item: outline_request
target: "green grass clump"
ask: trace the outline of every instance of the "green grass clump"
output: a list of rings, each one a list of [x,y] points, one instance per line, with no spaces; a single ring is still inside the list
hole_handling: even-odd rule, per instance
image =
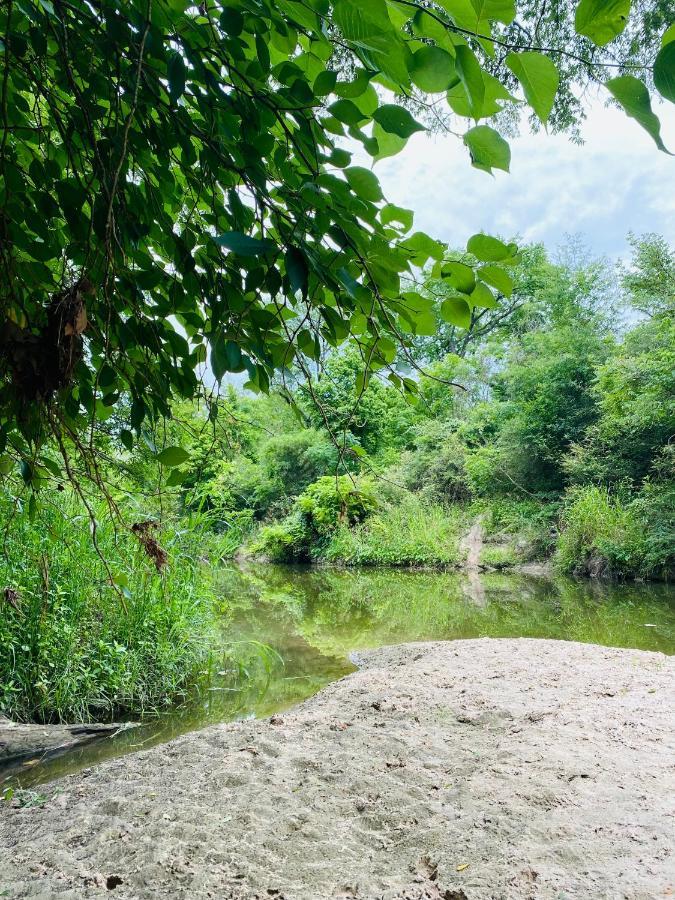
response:
[[[593,485],[577,491],[563,514],[563,528],[556,551],[556,564],[562,571],[578,574],[602,575],[624,577],[646,574],[643,570],[643,561],[646,551],[644,526],[632,505],[624,503],[605,489]]]
[[[518,554],[513,546],[509,545],[484,545],[480,555],[480,561],[481,565],[497,569],[508,568],[517,565],[520,561]]]
[[[97,508],[96,540],[107,567],[97,553],[92,539],[90,518],[76,497],[68,491],[50,494],[34,520],[7,495],[0,495],[0,520],[3,524],[4,550],[0,564],[0,630],[0,713],[16,720],[45,722],[107,720],[121,716],[134,716],[165,706],[181,695],[215,644],[214,593],[207,567],[202,562],[209,538],[202,521],[185,521],[171,532],[151,531],[169,557],[160,572],[130,530],[114,527],[106,507]]]
[[[454,566],[460,562],[459,541],[467,526],[461,508],[446,509],[442,506],[425,502],[416,494],[406,494],[398,504],[387,505],[360,524],[350,528],[345,525],[335,531],[325,549],[323,555],[325,559],[350,565],[426,566]]]

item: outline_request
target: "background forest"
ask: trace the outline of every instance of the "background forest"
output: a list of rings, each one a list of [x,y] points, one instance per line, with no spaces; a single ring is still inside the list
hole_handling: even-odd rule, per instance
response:
[[[214,580],[215,563],[230,556],[261,556],[275,561],[458,568],[465,560],[464,536],[477,521],[485,534],[478,565],[499,570],[545,560],[565,574],[668,580],[675,569],[675,250],[658,236],[631,237],[632,260],[623,266],[592,258],[578,238],[552,253],[540,245],[524,246],[510,266],[484,264],[480,276],[498,290],[499,304],[474,308],[461,327],[452,306],[458,283],[472,275],[475,259],[452,251],[422,274],[416,289],[427,302],[428,328],[417,327],[414,353],[364,378],[364,359],[357,346],[339,349],[319,345],[311,383],[296,372],[281,372],[269,395],[257,395],[234,383],[206,393],[199,402],[177,403],[162,426],[131,433],[132,408],[124,399],[95,425],[96,467],[74,462],[66,479],[56,464],[60,447],[43,448],[32,469],[16,476],[5,461],[1,497],[4,551],[0,573],[6,603],[0,625],[0,711],[17,718],[83,718],[152,709],[176,696],[205,663],[214,644],[214,610],[222,605]],[[420,386],[417,392],[406,391],[406,377]]]

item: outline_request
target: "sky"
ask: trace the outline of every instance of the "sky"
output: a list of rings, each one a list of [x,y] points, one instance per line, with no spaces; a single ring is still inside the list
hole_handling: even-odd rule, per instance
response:
[[[462,246],[474,232],[484,231],[505,237],[519,236],[521,241],[542,241],[552,249],[564,242],[566,235],[582,235],[594,255],[628,259],[627,232],[657,232],[673,242],[675,238],[675,157],[659,151],[647,133],[618,109],[607,108],[597,100],[588,109],[588,119],[582,128],[583,146],[574,145],[565,135],[528,134],[510,140],[512,155],[510,173],[496,172],[494,177],[472,167],[466,150],[456,137],[414,134],[400,155],[377,162],[375,168],[387,200],[415,211],[415,228],[454,246]],[[666,103],[655,105],[665,144],[675,153],[675,105]]]

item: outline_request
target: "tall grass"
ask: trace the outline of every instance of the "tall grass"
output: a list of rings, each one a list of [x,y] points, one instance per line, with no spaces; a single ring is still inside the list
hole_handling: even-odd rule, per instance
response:
[[[459,541],[466,528],[465,518],[460,507],[448,509],[436,504],[425,502],[419,495],[406,494],[398,504],[387,505],[360,525],[353,527],[342,526],[334,532],[324,552],[326,560],[353,565],[427,566],[453,566],[460,562]]]
[[[168,554],[167,564],[159,572],[135,536],[127,529],[115,529],[106,508],[97,508],[97,542],[106,565],[98,555],[92,540],[90,519],[77,498],[68,491],[49,494],[35,521],[6,494],[0,496],[3,549],[0,559],[0,615],[0,713],[17,720],[46,722],[101,720],[144,713],[172,702],[185,690],[197,668],[203,664],[215,642],[214,591],[203,557],[208,536],[207,523],[199,519],[184,520],[179,528],[152,533]]]
[[[580,574],[626,577],[645,574],[643,563],[646,551],[644,526],[632,505],[624,503],[617,497],[613,497],[607,489],[595,486],[589,486],[574,493],[562,517],[562,532],[560,536],[555,557],[557,565],[562,571]]]

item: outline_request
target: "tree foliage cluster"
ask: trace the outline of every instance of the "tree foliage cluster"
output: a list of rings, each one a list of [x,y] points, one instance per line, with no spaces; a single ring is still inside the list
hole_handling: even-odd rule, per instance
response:
[[[413,494],[432,519],[431,505],[487,504],[497,525],[516,532],[529,519],[539,519],[541,553],[554,549],[542,533],[556,527],[561,506],[573,506],[586,490],[633,521],[633,529],[615,528],[615,539],[641,538],[608,568],[619,574],[663,574],[671,569],[674,522],[672,436],[675,430],[672,283],[663,277],[674,257],[671,247],[654,235],[635,240],[633,264],[618,273],[605,262],[591,259],[573,242],[554,263],[541,247],[526,247],[513,279],[520,284],[510,316],[466,349],[465,356],[445,352],[442,330],[426,347],[428,374],[419,379],[419,402],[411,407],[389,381],[373,378],[357,404],[356,385],[360,370],[347,352],[330,354],[313,398],[299,386],[296,401],[309,420],[322,414],[338,444],[348,450],[332,460],[333,492],[340,498],[340,483],[350,471],[357,486],[361,477],[376,483],[381,505],[390,507],[408,503]],[[325,542],[312,537],[297,514],[311,494],[297,482],[287,491],[288,531],[276,524],[268,536],[276,557],[306,557],[325,552]],[[509,522],[508,504],[523,504],[521,519]],[[310,431],[297,431],[319,441],[322,430],[317,419]],[[584,553],[575,561],[568,555],[568,568],[584,568]],[[634,313],[647,305],[656,312],[651,316]],[[256,516],[269,521],[270,513],[259,508]],[[302,472],[302,457],[297,455],[295,466]],[[271,512],[276,519],[283,502]],[[265,550],[264,538],[255,545]],[[460,382],[463,390],[447,382]]]
[[[469,240],[470,270],[444,267],[445,246],[413,228],[413,213],[386,203],[373,169],[353,162],[353,148],[360,145],[374,162],[401,149],[412,135],[427,128],[404,105],[414,91],[446,105],[472,164],[488,172],[509,169],[510,148],[496,126],[504,109],[528,109],[541,124],[550,120],[562,79],[569,91],[580,65],[664,148],[648,88],[673,101],[675,34],[660,4],[588,1],[552,4],[544,16],[534,4],[512,0],[450,0],[429,4],[412,0],[242,0],[196,4],[186,0],[7,0],[0,14],[0,449],[34,488],[53,466],[38,450],[49,433],[84,454],[94,439],[81,440],[83,430],[127,410],[127,443],[139,440],[144,426],[170,415],[172,403],[198,395],[205,365],[220,379],[227,373],[245,373],[250,389],[265,392],[274,373],[297,367],[306,374],[320,358],[322,341],[335,348],[350,340],[361,358],[363,388],[374,374],[388,372],[398,390],[413,396],[417,381],[395,368],[400,357],[410,360],[415,337],[429,333],[435,317],[432,299],[411,285],[411,276],[430,261],[453,289],[440,311],[456,327],[497,303],[496,292],[508,294],[508,276],[494,270],[517,262],[517,247],[480,234]]]

